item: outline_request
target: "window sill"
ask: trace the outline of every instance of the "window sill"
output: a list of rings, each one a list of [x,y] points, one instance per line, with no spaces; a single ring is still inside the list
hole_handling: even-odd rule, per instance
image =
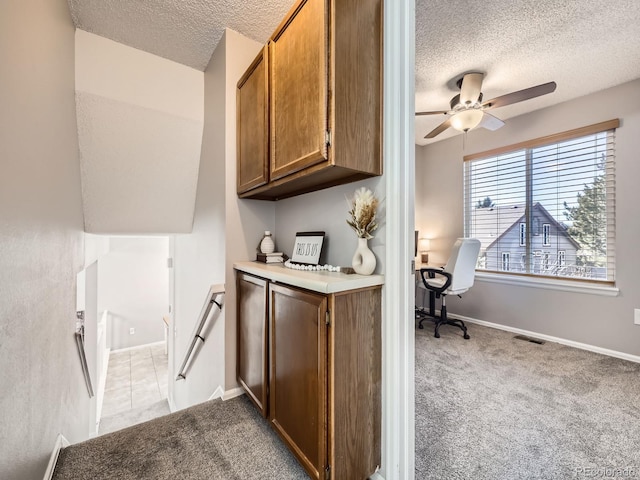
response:
[[[515,275],[501,274],[495,274],[484,272],[476,272],[475,276],[476,280],[489,283],[503,284],[557,290],[570,292],[609,296],[618,296],[619,292],[618,288],[614,286],[587,283],[558,279],[540,278]]]

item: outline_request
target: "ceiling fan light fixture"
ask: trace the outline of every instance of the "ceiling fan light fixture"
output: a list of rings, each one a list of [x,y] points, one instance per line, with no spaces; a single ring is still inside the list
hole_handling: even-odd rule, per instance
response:
[[[459,131],[465,132],[474,128],[478,126],[482,119],[484,114],[482,110],[473,108],[471,109],[461,110],[453,115],[451,119],[451,126],[455,129]]]

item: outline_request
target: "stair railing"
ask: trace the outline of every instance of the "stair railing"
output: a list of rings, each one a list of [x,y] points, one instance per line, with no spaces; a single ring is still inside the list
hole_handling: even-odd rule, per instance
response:
[[[189,347],[176,377],[176,381],[182,379],[186,379],[186,375],[199,350],[205,341],[204,333],[207,329],[209,319],[212,315],[213,305],[217,306],[219,313],[222,309],[222,298],[225,292],[224,285],[212,285],[209,290],[208,294],[197,321]]]
[[[76,324],[76,330],[74,335],[79,356],[82,370],[88,392],[90,398],[94,396],[94,392],[84,347],[85,343],[84,338],[84,333],[85,329],[84,325],[85,313],[84,311],[79,311],[76,313],[78,321]]]

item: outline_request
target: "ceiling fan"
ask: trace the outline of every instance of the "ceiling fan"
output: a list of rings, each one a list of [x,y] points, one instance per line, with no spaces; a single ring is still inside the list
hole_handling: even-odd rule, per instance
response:
[[[485,111],[487,110],[512,104],[554,92],[556,88],[556,82],[550,82],[500,96],[487,101],[482,101],[481,87],[484,74],[476,72],[468,72],[456,82],[461,92],[450,100],[450,110],[438,111],[416,112],[416,116],[444,114],[451,117],[427,134],[424,138],[429,139],[433,138],[451,126],[457,130],[465,132],[479,126],[493,131],[503,126],[505,122]]]

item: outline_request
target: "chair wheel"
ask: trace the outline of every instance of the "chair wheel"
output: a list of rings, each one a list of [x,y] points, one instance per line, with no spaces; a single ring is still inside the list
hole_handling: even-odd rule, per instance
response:
[[[424,329],[423,325],[421,324],[419,324],[418,328],[420,329]]]
[[[470,340],[470,336],[466,333],[465,332],[463,338],[468,340],[469,338]]]
[[[435,338],[440,338],[440,335],[437,331],[434,335]]]

